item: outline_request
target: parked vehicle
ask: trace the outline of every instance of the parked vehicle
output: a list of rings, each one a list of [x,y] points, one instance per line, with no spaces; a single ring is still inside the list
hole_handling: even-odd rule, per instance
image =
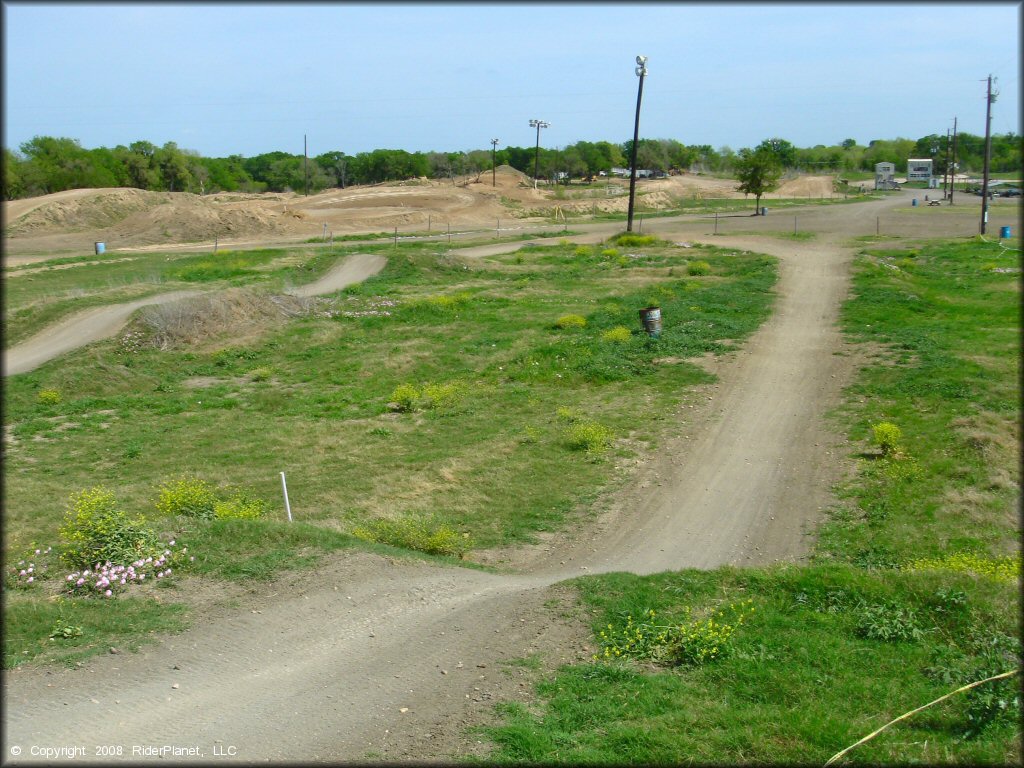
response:
[[[1014,187],[1009,187],[1000,191],[999,194],[1002,197],[1017,197],[1021,196],[1021,189]]]

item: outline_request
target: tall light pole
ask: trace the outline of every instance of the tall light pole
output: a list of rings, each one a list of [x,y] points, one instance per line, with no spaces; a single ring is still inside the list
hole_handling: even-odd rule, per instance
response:
[[[491,139],[492,147],[492,187],[496,187],[496,179],[495,160],[496,146],[499,140],[497,139]]]
[[[536,119],[530,119],[529,125],[536,128],[536,133],[537,137],[536,142],[535,159],[534,182],[535,189],[537,188],[537,184],[539,161],[539,145],[540,129],[550,127],[550,124],[542,120]]]
[[[636,174],[636,165],[640,112],[644,79],[647,73],[646,64],[647,56],[636,56],[637,67],[635,71],[639,81],[631,159],[629,199],[627,225],[627,232],[632,232],[634,209]]]

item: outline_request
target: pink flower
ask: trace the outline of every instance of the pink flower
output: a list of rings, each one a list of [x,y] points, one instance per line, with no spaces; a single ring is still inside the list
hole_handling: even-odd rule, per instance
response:
[[[175,544],[175,540],[171,540],[169,543],[170,546],[174,546]],[[37,554],[39,553],[37,549]]]
[[[108,589],[104,594],[108,597],[112,596],[112,590]]]
[[[34,581],[34,577],[29,577],[27,580],[28,583],[32,583]]]
[[[76,582],[76,586],[81,586],[84,584],[85,580],[84,578],[79,578]]]

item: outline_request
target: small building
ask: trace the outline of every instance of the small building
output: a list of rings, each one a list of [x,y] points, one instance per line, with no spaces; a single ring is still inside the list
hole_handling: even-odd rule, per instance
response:
[[[907,164],[907,178],[908,182],[918,182],[923,181],[928,183],[929,187],[933,187],[933,161],[930,159],[908,159]]]
[[[898,188],[895,178],[895,164],[888,162],[880,162],[875,165],[875,189],[893,189]]]

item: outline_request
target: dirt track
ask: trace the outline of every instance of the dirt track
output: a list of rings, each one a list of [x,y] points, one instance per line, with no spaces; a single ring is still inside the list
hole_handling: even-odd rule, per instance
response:
[[[4,351],[3,365],[4,375],[13,375],[27,372],[67,352],[99,340],[112,337],[127,324],[132,314],[141,307],[175,302],[201,295],[201,291],[176,291],[115,305],[92,308],[76,314],[44,330],[22,343]],[[292,290],[292,294],[302,296],[322,295],[338,291],[351,284],[362,281],[381,270],[386,262],[382,257],[369,254],[353,254],[319,280]]]
[[[770,253],[782,259],[775,315],[736,353],[715,365],[719,379],[683,407],[658,452],[638,468],[633,484],[601,502],[599,519],[585,529],[556,535],[534,548],[491,553],[490,560],[509,572],[488,573],[352,554],[329,559],[315,574],[296,576],[278,584],[274,596],[239,593],[239,608],[132,655],[103,655],[77,670],[17,670],[5,673],[7,743],[25,750],[17,763],[33,761],[29,746],[82,745],[90,758],[94,745],[123,745],[123,758],[141,762],[132,745],[194,747],[209,761],[218,749],[227,760],[284,762],[447,759],[483,749],[462,734],[463,725],[481,721],[496,698],[521,698],[523,690],[496,663],[540,651],[552,663],[586,657],[585,637],[545,606],[558,582],[581,574],[622,570],[645,573],[668,569],[756,564],[802,557],[841,464],[833,455],[839,446],[822,421],[853,373],[834,320],[848,288],[851,236],[865,234],[878,215],[909,202],[906,196],[809,212],[822,236],[804,244],[756,234],[775,224],[770,216],[730,220],[731,235],[710,236],[708,220],[653,220],[645,229],[669,238]]]

